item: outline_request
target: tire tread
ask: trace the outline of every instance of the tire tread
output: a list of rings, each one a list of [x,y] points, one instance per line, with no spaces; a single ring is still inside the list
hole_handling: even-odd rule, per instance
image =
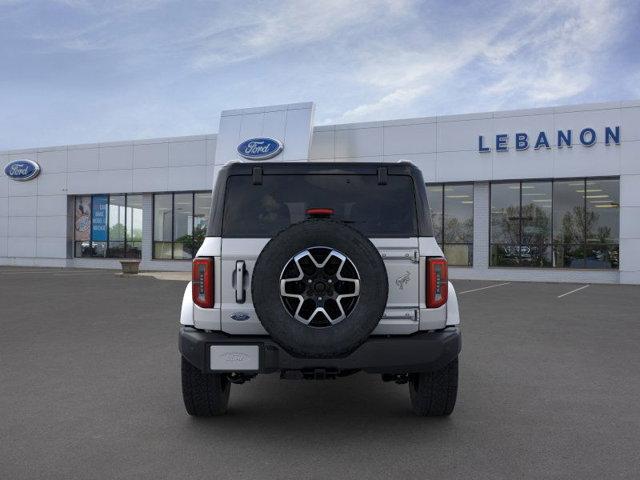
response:
[[[447,416],[452,413],[456,403],[458,386],[458,358],[456,358],[442,369],[432,372],[426,372],[416,373],[411,375],[409,385],[411,402],[414,413],[420,416]]]
[[[182,363],[181,367],[182,375],[182,389],[184,404],[188,414],[194,416],[206,417],[222,415],[227,411],[230,389],[230,382],[222,374],[207,374],[202,372],[195,367],[184,358],[181,358]]]

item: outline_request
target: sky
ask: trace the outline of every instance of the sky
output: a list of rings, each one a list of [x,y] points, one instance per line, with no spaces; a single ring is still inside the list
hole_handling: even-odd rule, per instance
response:
[[[634,99],[640,99],[640,1],[533,1],[293,0],[264,1],[78,0],[21,1],[0,0],[0,150],[45,146],[212,133],[217,132],[220,112],[226,109],[309,101],[316,102],[315,124],[330,124]]]

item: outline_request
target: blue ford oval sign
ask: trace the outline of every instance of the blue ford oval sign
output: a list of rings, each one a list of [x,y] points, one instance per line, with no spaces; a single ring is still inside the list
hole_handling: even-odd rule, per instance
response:
[[[13,161],[6,165],[4,171],[7,176],[13,180],[20,181],[27,181],[37,177],[40,172],[40,168],[39,164],[31,160],[25,159]]]
[[[243,157],[250,160],[264,160],[275,157],[277,155],[283,150],[283,144],[278,140],[270,138],[252,138],[241,143],[237,148],[238,153]]]

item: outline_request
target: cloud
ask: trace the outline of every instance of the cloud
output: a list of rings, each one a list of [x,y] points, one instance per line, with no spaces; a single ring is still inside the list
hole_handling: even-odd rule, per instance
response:
[[[606,1],[588,2],[573,1],[564,3],[561,7],[547,2],[538,2],[529,13],[544,12],[536,17],[534,22],[526,26],[514,36],[498,41],[499,47],[508,43],[513,45],[512,50],[500,58],[487,56],[501,77],[485,88],[484,93],[490,95],[499,95],[506,98],[517,92],[524,92],[526,97],[536,103],[547,103],[561,101],[579,94],[588,89],[593,81],[593,67],[598,55],[615,37],[615,30],[621,19],[611,3]]]
[[[9,67],[2,72],[0,95],[5,114],[0,120],[4,143],[0,148],[183,134],[215,131],[217,114],[224,108],[314,100],[319,123],[348,122],[541,106],[562,103],[603,101],[638,97],[638,3],[588,0],[546,1],[486,0],[482,2],[454,2],[443,0],[300,0],[194,1],[156,0],[125,1],[60,0],[24,2],[0,0],[0,61]]]
[[[458,32],[443,38],[425,36],[419,47],[408,48],[403,41],[389,42],[383,47],[378,46],[363,56],[362,66],[352,75],[369,88],[371,92],[365,102],[348,109],[339,117],[339,121],[355,121],[369,119],[374,115],[403,114],[406,106],[430,97],[440,97],[453,90],[456,85],[471,83],[477,87],[476,101],[478,105],[513,105],[513,97],[526,104],[544,105],[568,100],[585,92],[594,82],[595,66],[599,54],[616,39],[622,18],[611,1],[596,1],[588,2],[575,0],[561,3],[540,1],[527,5],[515,2],[500,9],[501,16],[476,19],[471,26],[466,25]],[[472,110],[475,106],[467,103]]]
[[[272,8],[258,9],[247,9],[245,15],[233,16],[233,24],[215,22],[195,35],[192,42],[198,46],[198,51],[193,60],[193,65],[199,69],[206,69],[244,61],[265,56],[282,50],[333,39],[342,31],[359,26],[371,26],[382,19],[389,20],[403,16],[413,3],[405,0],[355,0],[348,2],[341,0],[324,0],[320,2],[305,2],[303,8],[298,0],[284,0],[274,4]]]

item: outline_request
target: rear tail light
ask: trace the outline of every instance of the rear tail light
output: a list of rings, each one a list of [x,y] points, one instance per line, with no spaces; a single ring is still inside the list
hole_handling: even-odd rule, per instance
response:
[[[192,298],[194,303],[200,307],[205,308],[212,308],[214,305],[214,260],[211,258],[197,258],[193,260],[192,269]]]
[[[427,295],[426,302],[428,308],[436,308],[441,306],[447,302],[448,294],[448,268],[446,259],[442,258],[427,258]]]

